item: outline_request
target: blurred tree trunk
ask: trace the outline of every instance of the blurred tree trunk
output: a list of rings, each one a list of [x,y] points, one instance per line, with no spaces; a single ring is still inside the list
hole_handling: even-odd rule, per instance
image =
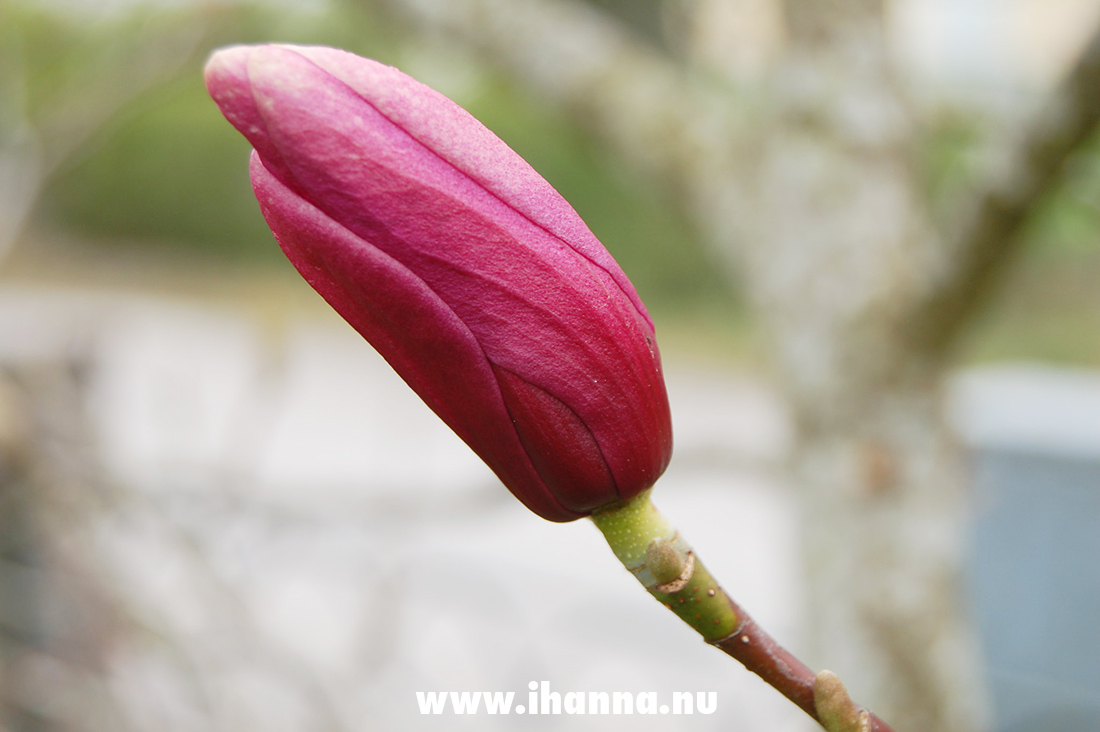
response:
[[[797,428],[790,466],[803,498],[803,530],[813,662],[834,669],[856,694],[899,730],[967,731],[983,728],[983,702],[972,639],[959,590],[966,488],[953,443],[940,413],[943,372],[938,355],[907,338],[913,306],[928,291],[929,264],[942,245],[926,215],[912,158],[912,118],[891,77],[879,2],[812,3],[787,2],[789,44],[768,111],[771,118],[756,171],[756,206],[767,214],[743,254],[743,272],[768,335]]]
[[[782,39],[762,85],[746,89],[719,82],[631,35],[623,25],[592,6],[562,0],[390,0],[384,4],[422,27],[451,34],[485,51],[490,59],[568,109],[619,153],[669,186],[698,221],[747,292],[765,331],[798,430],[790,470],[804,497],[804,536],[812,642],[806,661],[836,670],[858,698],[901,731],[974,732],[988,723],[971,630],[960,588],[968,497],[958,449],[940,414],[949,349],[1016,247],[1017,229],[1067,158],[1097,124],[1100,54],[1094,42],[1069,80],[1025,133],[1004,148],[1002,164],[958,199],[956,214],[941,228],[924,194],[915,152],[923,123],[894,80],[885,36],[883,0],[785,0],[777,13]],[[680,28],[707,21],[690,17],[718,0],[680,0],[674,4]],[[729,6],[766,6],[759,0],[726,0]]]

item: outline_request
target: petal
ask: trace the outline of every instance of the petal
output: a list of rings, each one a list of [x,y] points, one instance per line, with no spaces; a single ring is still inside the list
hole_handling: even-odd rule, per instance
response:
[[[652,323],[640,298],[622,270],[565,199],[522,158],[466,111],[443,95],[391,67],[336,49],[324,47],[285,46],[310,60],[348,86],[391,122],[535,224],[566,243],[579,254],[607,273],[652,328]]]
[[[337,224],[277,180],[254,153],[251,165],[253,185],[264,216],[287,256],[307,280],[359,333],[363,335],[432,409],[490,466],[513,493],[534,512],[552,521],[570,521],[582,515],[564,508],[543,483],[519,440],[490,366],[476,339],[452,311],[423,282],[401,264]]]
[[[613,477],[591,432],[572,409],[549,393],[500,368],[494,368],[505,400],[519,436],[540,475],[553,494],[567,508],[586,514],[599,507],[617,501],[620,497]]]
[[[208,91],[228,121],[244,135],[271,167],[281,169],[285,167],[280,154],[268,139],[265,124],[255,101],[247,71],[248,60],[255,50],[254,46],[233,46],[214,52],[204,68],[204,78]]]

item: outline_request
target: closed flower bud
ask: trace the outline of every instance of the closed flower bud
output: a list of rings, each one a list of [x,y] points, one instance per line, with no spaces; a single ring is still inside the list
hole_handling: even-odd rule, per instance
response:
[[[453,102],[390,67],[334,49],[316,47],[258,46],[223,49],[206,64],[206,85],[225,117],[252,143],[251,178],[263,214],[287,257],[304,277],[486,463],[527,507],[550,521],[569,521],[639,493],[654,484],[669,462],[672,442],[669,410],[652,323],[630,281],[565,200],[506,145]]]

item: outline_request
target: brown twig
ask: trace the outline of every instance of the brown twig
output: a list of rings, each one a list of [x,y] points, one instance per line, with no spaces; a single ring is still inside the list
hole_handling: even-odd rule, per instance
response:
[[[818,675],[781,645],[755,622],[728,594],[724,593],[731,607],[741,620],[740,626],[734,633],[711,644],[731,656],[770,685],[821,725],[826,726],[815,702],[815,685]],[[868,710],[871,732],[894,732],[892,727]]]

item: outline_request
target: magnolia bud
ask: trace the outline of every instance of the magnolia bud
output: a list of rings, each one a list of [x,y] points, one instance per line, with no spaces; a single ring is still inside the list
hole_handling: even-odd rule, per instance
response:
[[[206,86],[225,116],[254,146],[250,174],[262,212],[285,254],[303,276],[386,359],[397,372],[533,512],[553,521],[571,521],[603,506],[635,496],[656,482],[669,461],[672,443],[669,410],[652,322],[628,278],[565,200],[510,148],[453,102],[393,68],[334,49],[269,45],[221,49],[206,64]]]

